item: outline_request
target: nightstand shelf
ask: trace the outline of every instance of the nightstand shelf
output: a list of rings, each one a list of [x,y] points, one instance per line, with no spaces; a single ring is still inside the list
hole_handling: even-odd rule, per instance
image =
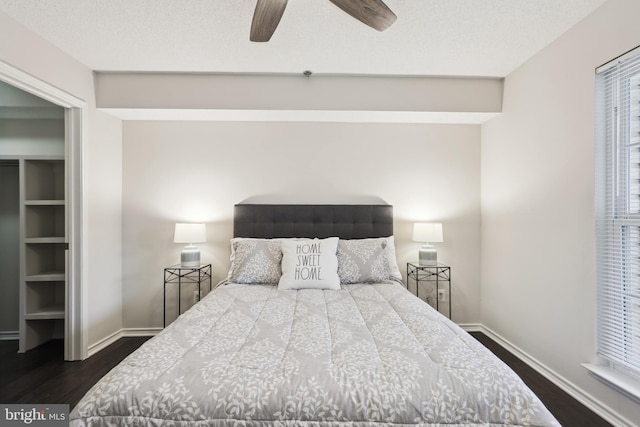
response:
[[[417,297],[420,298],[420,290],[421,284],[430,285],[434,292],[425,298],[425,301],[434,307],[437,311],[441,312],[441,305],[448,309],[445,314],[451,319],[451,267],[441,263],[437,263],[432,265],[421,265],[416,262],[407,262],[407,288],[411,279],[415,284],[415,292]],[[440,304],[445,302],[449,304]]]

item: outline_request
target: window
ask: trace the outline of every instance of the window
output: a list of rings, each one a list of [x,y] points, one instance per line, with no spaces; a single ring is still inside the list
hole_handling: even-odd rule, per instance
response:
[[[592,365],[586,367],[600,377],[640,399],[640,48],[597,70],[596,167],[596,219],[598,310],[598,329],[597,350],[602,362],[598,369]]]

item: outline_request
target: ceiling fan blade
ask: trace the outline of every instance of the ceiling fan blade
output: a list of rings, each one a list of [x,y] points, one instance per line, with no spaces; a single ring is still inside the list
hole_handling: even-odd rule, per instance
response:
[[[353,17],[367,25],[379,31],[384,31],[396,21],[397,17],[385,4],[382,0],[329,0],[334,4]]]
[[[258,0],[256,6],[253,17],[250,35],[250,40],[254,42],[265,42],[269,41],[280,21],[286,7],[288,0]]]

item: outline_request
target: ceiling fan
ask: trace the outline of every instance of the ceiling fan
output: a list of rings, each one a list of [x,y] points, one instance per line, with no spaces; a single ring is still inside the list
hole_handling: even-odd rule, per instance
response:
[[[338,7],[356,19],[373,28],[379,31],[383,31],[393,24],[397,18],[395,14],[388,8],[382,0],[329,0]],[[270,40],[281,19],[287,4],[288,0],[258,0],[254,12],[250,35],[250,40],[254,42],[266,42]]]

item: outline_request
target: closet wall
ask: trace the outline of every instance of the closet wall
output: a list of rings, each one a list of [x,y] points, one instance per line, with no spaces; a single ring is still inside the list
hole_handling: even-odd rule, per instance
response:
[[[20,279],[19,264],[19,172],[17,160],[0,160],[0,290],[2,294],[0,301],[0,339],[17,339],[19,327],[19,288],[18,284]],[[0,131],[3,124],[0,120]]]

